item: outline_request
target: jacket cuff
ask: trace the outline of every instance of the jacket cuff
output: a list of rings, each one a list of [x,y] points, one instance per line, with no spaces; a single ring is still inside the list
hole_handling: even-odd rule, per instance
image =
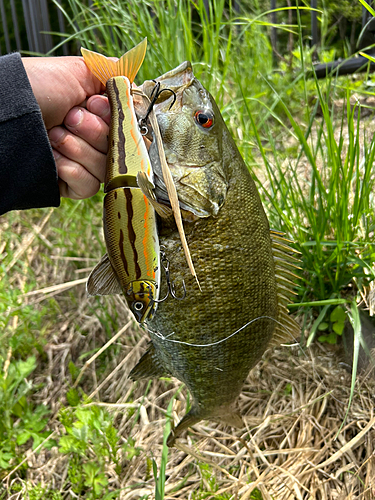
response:
[[[0,58],[0,72],[1,76],[0,93],[0,215],[11,210],[59,206],[60,200],[56,167],[47,133],[42,117],[41,111],[33,93],[19,54],[11,54]]]

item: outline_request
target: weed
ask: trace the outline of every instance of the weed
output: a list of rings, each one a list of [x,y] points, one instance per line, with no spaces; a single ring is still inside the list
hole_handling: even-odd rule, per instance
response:
[[[337,337],[342,335],[347,317],[345,310],[341,306],[337,306],[331,313],[329,317],[329,323],[325,322],[321,322],[318,327],[319,332],[324,332],[324,335],[319,335],[318,340],[322,342],[326,342],[330,344],[337,344]]]
[[[65,430],[65,434],[59,439],[58,446],[61,453],[68,455],[69,459],[68,475],[72,489],[75,493],[80,494],[85,491],[86,497],[91,499],[104,498],[114,498],[116,492],[104,493],[108,486],[108,482],[105,472],[105,465],[108,461],[114,464],[116,473],[120,474],[123,463],[130,460],[139,454],[140,450],[134,446],[134,441],[130,438],[123,444],[119,443],[120,439],[110,414],[104,409],[93,405],[89,407],[77,406],[78,399],[75,389],[68,392],[68,400],[75,407],[62,409],[59,415],[59,419]]]
[[[19,448],[31,439],[33,450],[51,433],[44,431],[47,424],[49,411],[47,407],[43,405],[34,406],[28,398],[33,391],[33,383],[27,379],[36,368],[36,358],[32,356],[25,361],[11,361],[8,365],[6,370],[4,370],[4,361],[1,365],[0,378],[0,469],[7,469],[11,467],[19,457]]]
[[[164,427],[163,436],[163,441],[161,459],[159,474],[158,476],[157,464],[153,458],[152,463],[153,473],[155,481],[155,500],[164,500],[165,486],[165,473],[167,465],[168,459],[168,452],[167,439],[171,431],[171,424],[173,403],[175,396],[181,391],[181,387],[177,392],[171,399],[167,409],[166,416],[166,422]]]
[[[292,161],[288,156],[288,148],[282,148],[268,132],[269,151],[266,151],[250,108],[247,107],[248,115],[265,169],[266,181],[258,179],[261,191],[266,200],[272,225],[285,231],[297,243],[302,255],[303,280],[299,292],[304,306],[309,307],[309,315],[313,306],[324,312],[311,330],[308,345],[319,325],[326,322],[332,304],[350,301],[364,291],[375,277],[372,266],[375,247],[372,236],[375,220],[373,206],[374,179],[372,168],[375,152],[375,138],[361,141],[363,133],[360,127],[360,105],[351,106],[349,89],[341,111],[346,117],[337,128],[334,107],[329,108],[330,96],[335,93],[334,81],[327,86],[325,96],[319,82],[315,81],[322,117],[318,117],[318,104],[311,110],[306,125],[294,119],[292,112],[287,104],[273,87],[274,92],[291,125],[291,141],[297,149],[292,152]],[[335,341],[339,332],[330,337],[324,336],[323,340]]]
[[[63,500],[63,497],[61,493],[52,490],[46,487],[44,487],[40,484],[30,488],[26,484],[26,492],[28,500]]]

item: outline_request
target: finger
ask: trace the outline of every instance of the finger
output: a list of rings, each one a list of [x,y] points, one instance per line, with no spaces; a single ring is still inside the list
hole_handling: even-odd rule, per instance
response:
[[[108,126],[110,122],[110,107],[109,102],[107,97],[99,95],[94,95],[87,100],[86,105],[87,109],[92,113],[98,116],[104,120]]]
[[[90,197],[96,194],[100,188],[100,184],[99,180],[78,163],[71,160],[58,153],[57,151],[53,150],[59,179],[59,187],[61,196],[76,199],[82,199]]]
[[[108,126],[102,118],[81,107],[75,107],[70,110],[65,118],[64,123],[67,129],[77,136],[81,138],[100,152],[106,153],[108,148]]]
[[[48,133],[52,147],[60,154],[74,163],[80,164],[84,168],[101,182],[104,182],[106,166],[106,155],[97,150],[83,139],[73,134],[63,127],[53,127]]]

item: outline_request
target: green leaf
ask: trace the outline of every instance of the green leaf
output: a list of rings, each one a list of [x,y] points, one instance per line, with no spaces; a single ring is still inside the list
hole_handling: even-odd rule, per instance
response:
[[[75,438],[83,443],[87,444],[88,442],[88,426],[84,425],[80,422],[75,422],[73,425],[72,433]]]
[[[337,322],[344,323],[346,319],[346,314],[343,308],[339,306],[338,306],[331,312],[330,317],[330,321],[334,323]]]
[[[345,324],[346,323],[341,323],[337,322],[333,324],[333,330],[336,334],[341,336],[342,335]]]
[[[329,324],[325,322],[323,322],[318,326],[318,330],[321,331],[327,330],[329,326]]]
[[[69,405],[74,407],[79,405],[80,403],[80,397],[78,392],[77,389],[73,388],[72,388],[68,390],[66,394],[67,401]]]
[[[75,437],[70,435],[65,435],[60,438],[59,443],[59,451],[62,453],[66,453],[75,452],[78,450],[77,445],[77,441]]]
[[[3,450],[4,449],[0,449],[0,468],[5,469],[9,468],[10,466],[10,461],[14,458],[15,458],[13,454]]]
[[[315,333],[318,327],[323,320],[330,305],[331,304],[326,304],[321,311],[318,317],[312,326],[307,342],[306,346],[309,347],[312,342],[314,338]]]
[[[327,343],[332,344],[336,344],[337,342],[337,337],[335,333],[333,332],[332,332],[327,336],[326,341]]]
[[[329,335],[325,335],[318,337],[318,340],[321,342],[326,342],[330,344],[336,344],[337,340],[337,335],[333,332],[332,331]]]
[[[26,403],[26,398],[22,398],[13,406],[12,411],[12,413],[19,418],[22,419],[24,414],[25,404],[22,403]]]
[[[78,420],[84,424],[88,425],[90,422],[92,415],[92,411],[91,413],[90,409],[77,409],[75,412],[75,414]]]
[[[31,437],[31,433],[27,430],[24,430],[18,435],[16,441],[18,445],[22,445],[26,443]]]
[[[41,434],[32,433],[33,443],[32,449],[35,450],[44,440],[48,435],[48,432]]]
[[[25,378],[29,375],[35,370],[36,366],[36,360],[35,356],[31,356],[25,361],[18,361],[17,364],[18,371],[21,378]]]
[[[79,372],[80,371],[72,361],[70,361],[68,365],[68,368],[72,378],[73,382],[75,381],[78,376]]]
[[[101,494],[103,490],[108,484],[108,480],[98,464],[91,462],[83,465],[83,467],[86,477],[84,484],[89,487],[93,488],[95,495],[97,496]]]
[[[44,445],[44,447],[47,449],[51,449],[53,447],[57,447],[58,445],[58,443],[56,439],[48,439]]]
[[[348,314],[350,322],[353,328],[354,335],[353,344],[353,351],[352,372],[351,387],[349,399],[347,409],[342,423],[337,433],[335,439],[337,437],[344,425],[349,412],[350,407],[352,402],[356,380],[358,364],[359,351],[362,338],[362,330],[360,317],[358,307],[354,300],[351,305],[351,308]]]

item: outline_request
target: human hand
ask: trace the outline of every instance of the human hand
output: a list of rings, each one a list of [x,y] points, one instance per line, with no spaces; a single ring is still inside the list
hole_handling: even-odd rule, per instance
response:
[[[97,95],[105,89],[88,69],[81,57],[55,57],[51,58],[22,58],[23,63],[34,93],[41,110],[53,150],[59,178],[60,195],[76,199],[86,198],[95,194],[104,180],[105,175],[106,155],[108,147],[107,140],[110,115],[108,100],[103,96]]]

